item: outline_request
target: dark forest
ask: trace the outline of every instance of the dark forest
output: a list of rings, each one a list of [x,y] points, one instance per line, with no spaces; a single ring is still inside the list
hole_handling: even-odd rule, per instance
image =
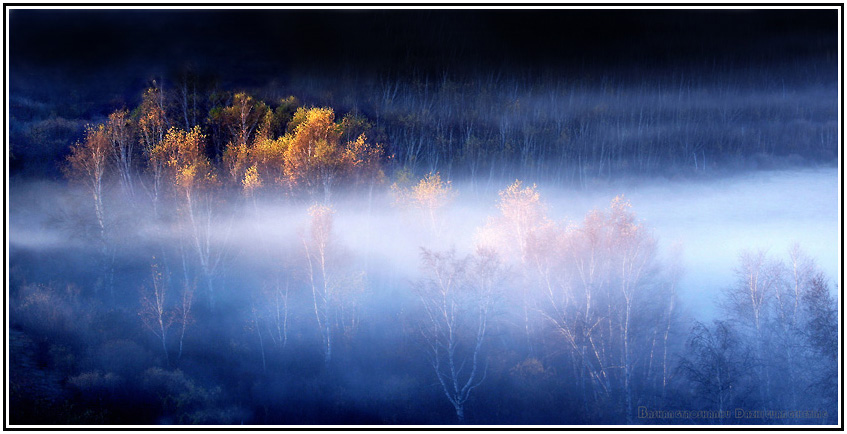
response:
[[[388,9],[241,10],[15,9],[8,10],[6,186],[7,426],[103,425],[839,425],[838,335],[842,240],[839,231],[838,10]]]

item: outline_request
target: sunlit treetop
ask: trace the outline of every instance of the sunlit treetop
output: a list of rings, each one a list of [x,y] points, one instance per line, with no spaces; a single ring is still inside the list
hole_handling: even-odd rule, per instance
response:
[[[520,180],[516,180],[515,182],[505,189],[499,192],[500,201],[498,207],[504,219],[515,224],[525,227],[538,224],[545,220],[547,212],[546,206],[542,201],[536,185],[524,187]]]
[[[447,204],[453,200],[455,196],[452,188],[451,181],[444,182],[438,172],[433,173],[431,172],[422,178],[416,185],[411,188],[410,199],[412,205],[419,208],[432,209],[437,209]]]
[[[154,154],[162,156],[173,177],[172,179],[175,187],[186,195],[195,189],[216,185],[218,181],[213,169],[211,162],[205,154],[205,136],[201,132],[198,125],[188,132],[174,127],[169,129],[162,143],[154,148]]]
[[[106,161],[111,151],[111,144],[106,126],[101,124],[96,126],[87,125],[84,140],[75,144],[71,148],[71,152],[67,159],[68,164],[65,168],[65,173],[68,178],[74,181],[79,181],[88,184],[95,182],[99,183],[104,173],[106,166]]]
[[[546,248],[550,240],[556,236],[553,222],[547,217],[547,205],[543,202],[535,185],[525,187],[519,179],[499,193],[499,201],[497,207],[500,213],[490,218],[488,222],[477,232],[477,244],[494,248],[506,257],[526,261],[530,255],[538,254]]]
[[[163,137],[167,128],[167,122],[162,93],[158,88],[151,87],[144,92],[140,106],[136,110],[138,121],[138,126],[141,136],[146,151],[150,151]]]
[[[300,108],[296,112],[283,142],[278,144],[265,143],[268,145],[284,147],[284,173],[292,188],[301,188],[313,194],[321,187],[327,196],[333,186],[345,181],[351,183],[374,181],[380,182],[384,175],[381,168],[383,154],[381,145],[369,143],[364,133],[358,135],[356,139],[345,143],[343,139],[345,131],[345,122],[337,123],[335,119],[335,112],[330,108]]]

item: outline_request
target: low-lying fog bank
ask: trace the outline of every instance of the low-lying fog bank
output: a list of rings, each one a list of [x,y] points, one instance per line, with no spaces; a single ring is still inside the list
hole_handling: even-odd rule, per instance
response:
[[[774,257],[784,258],[790,246],[797,242],[808,255],[814,258],[835,285],[840,279],[840,251],[838,217],[838,176],[835,168],[815,169],[758,172],[709,181],[645,181],[629,184],[601,186],[582,190],[569,188],[559,189],[543,184],[536,186],[552,220],[578,223],[593,209],[606,209],[613,198],[621,194],[631,201],[632,209],[658,240],[662,257],[674,243],[683,246],[684,275],[680,284],[682,301],[694,308],[695,317],[709,319],[716,293],[732,283],[739,253],[744,250],[765,250]],[[445,209],[440,235],[434,239],[422,226],[422,222],[415,212],[397,207],[389,189],[375,191],[369,201],[366,194],[336,198],[334,219],[335,232],[341,243],[359,261],[367,262],[368,270],[389,269],[410,279],[417,275],[420,247],[443,249],[454,247],[461,252],[471,252],[478,231],[497,211],[497,191],[475,192],[467,181],[452,184],[455,198]],[[11,184],[9,214],[9,244],[14,249],[34,250],[92,246],[91,242],[71,222],[89,212],[85,196],[67,197],[64,183],[42,181],[23,185]],[[221,213],[213,233],[243,260],[259,247],[281,250],[297,248],[308,226],[308,203],[289,203],[274,198],[268,201],[240,202],[237,209]],[[153,238],[173,236],[171,229],[163,230],[150,221],[138,220],[130,227],[119,228],[125,240],[137,240],[143,245]],[[140,210],[120,209],[113,213],[130,214]],[[503,189],[511,182],[502,181]]]
[[[837,283],[841,272],[836,169],[755,172],[711,181],[648,181],[575,189],[503,180],[500,192],[462,181],[446,184],[432,174],[408,189],[377,185],[372,191],[335,191],[330,206],[284,196],[272,188],[254,196],[211,189],[214,194],[165,198],[155,213],[143,194],[128,202],[117,187],[105,191],[103,226],[96,221],[91,196],[62,182],[42,181],[10,184],[8,231],[11,412],[13,423],[178,424],[585,424],[636,423],[636,408],[688,408],[710,411],[723,399],[730,408],[793,408],[794,402],[806,402],[805,417],[779,423],[832,424],[837,412]],[[804,252],[792,264],[789,249],[796,242]],[[722,418],[719,423],[772,423]],[[653,419],[652,423],[681,423],[672,419]],[[715,388],[713,378],[734,389]]]

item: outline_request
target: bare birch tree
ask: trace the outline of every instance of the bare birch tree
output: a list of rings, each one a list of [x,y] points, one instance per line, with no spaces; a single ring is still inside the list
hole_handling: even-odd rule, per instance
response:
[[[421,264],[424,278],[414,287],[425,313],[420,329],[430,358],[431,365],[446,397],[453,407],[460,422],[465,420],[465,405],[472,391],[485,381],[487,365],[483,366],[483,347],[498,296],[506,276],[498,257],[491,249],[479,249],[473,257],[457,258],[455,251],[438,252],[422,249]]]
[[[167,307],[167,285],[166,280],[159,269],[158,263],[156,263],[154,257],[154,261],[151,267],[151,275],[152,287],[149,291],[145,290],[142,294],[140,316],[144,325],[161,343],[166,366],[170,365],[167,343],[168,330],[172,324],[173,320],[172,316]]]

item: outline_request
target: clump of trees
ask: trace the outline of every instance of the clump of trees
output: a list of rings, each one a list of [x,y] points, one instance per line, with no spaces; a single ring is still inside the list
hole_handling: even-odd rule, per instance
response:
[[[676,295],[668,290],[674,286],[669,277],[659,272],[655,239],[647,227],[638,220],[626,198],[616,197],[606,211],[594,210],[580,223],[557,223],[548,217],[547,208],[536,186],[525,187],[519,180],[500,192],[499,212],[478,233],[479,240],[502,254],[517,272],[519,284],[510,292],[512,309],[515,337],[523,335],[524,356],[528,361],[550,351],[567,356],[558,362],[572,377],[589,413],[599,419],[618,418],[631,423],[636,404],[642,405],[660,395],[667,378],[669,359],[654,357],[674,344],[665,333],[672,323],[678,325],[672,308]],[[645,358],[637,349],[650,348],[650,358]]]
[[[144,92],[141,103],[132,113],[122,110],[114,111],[105,123],[88,127],[83,140],[72,147],[65,166],[67,178],[83,185],[90,196],[96,220],[103,272],[102,286],[110,286],[116,236],[110,220],[109,208],[144,207],[144,202],[136,199],[136,189],[146,191],[153,220],[160,222],[176,217],[184,235],[179,254],[184,258],[192,250],[211,307],[215,302],[215,280],[226,252],[219,249],[213,238],[227,233],[218,226],[229,219],[219,202],[232,202],[235,191],[242,191],[247,198],[271,194],[301,200],[319,200],[329,206],[333,190],[339,187],[375,186],[384,181],[383,164],[386,158],[382,146],[368,140],[366,120],[351,114],[337,121],[334,110],[327,107],[301,107],[295,97],[283,98],[275,109],[244,92],[217,96],[205,122],[199,124],[195,115],[189,119],[185,93],[181,106],[168,105],[172,97],[155,85]],[[114,177],[119,181],[121,193],[117,198],[105,191]],[[163,209],[166,199],[173,199],[174,208]]]
[[[736,283],[724,291],[721,301],[723,315],[711,325],[696,323],[686,345],[687,353],[681,360],[680,368],[686,380],[698,391],[703,404],[713,403],[721,408],[758,407],[777,409],[812,407],[826,413],[826,420],[833,423],[837,418],[837,335],[838,323],[836,303],[827,280],[813,260],[803,253],[797,244],[790,248],[785,260],[775,258],[764,251],[743,251],[739,256],[739,263],[735,271]]]

